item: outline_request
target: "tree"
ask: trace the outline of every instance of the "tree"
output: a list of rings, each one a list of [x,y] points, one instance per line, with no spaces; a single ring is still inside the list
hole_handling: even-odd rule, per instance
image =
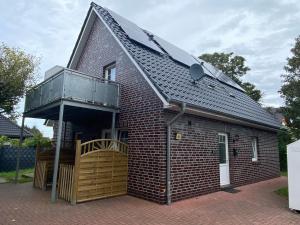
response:
[[[248,82],[242,82],[241,77],[243,77],[249,70],[250,72],[250,68],[245,65],[246,59],[243,57],[238,55],[234,55],[234,53],[233,52],[229,53],[218,53],[216,52],[212,54],[205,53],[207,54],[202,54],[199,58],[205,61],[210,63],[218,69],[228,76],[243,88],[248,95],[254,100],[258,102],[259,102],[262,97],[262,93],[260,90],[256,89],[255,85]]]
[[[281,128],[277,134],[278,140],[278,144],[280,163],[280,170],[283,171],[287,171],[287,145],[291,143],[292,142],[292,138],[290,133],[288,129],[284,128]]]
[[[300,36],[295,39],[295,46],[291,50],[292,56],[287,59],[287,64],[284,68],[285,72],[282,76],[284,80],[280,92],[285,101],[284,114],[286,118],[287,125],[290,129],[292,134],[295,139],[300,139]]]
[[[45,137],[44,138],[42,132],[36,127],[34,126],[31,128],[26,127],[26,129],[30,131],[33,135],[33,137],[27,138],[24,141],[23,145],[27,147],[34,147],[38,146],[45,147],[51,147],[51,140],[49,138]]]
[[[24,95],[27,90],[33,86],[35,82],[35,78],[34,76],[37,70],[39,63],[39,59],[32,55],[28,54],[21,50],[17,48],[11,48],[6,45],[3,42],[0,46],[0,113],[6,114],[10,117],[13,117],[17,115],[15,108],[16,105]]]
[[[24,128],[30,132],[31,134],[36,135],[42,135],[42,132],[35,126],[34,126],[31,128],[25,125]]]
[[[262,94],[260,90],[256,89],[255,85],[252,84],[248,82],[245,82],[241,84],[241,85],[245,91],[251,98],[257,102],[259,102],[262,97]]]

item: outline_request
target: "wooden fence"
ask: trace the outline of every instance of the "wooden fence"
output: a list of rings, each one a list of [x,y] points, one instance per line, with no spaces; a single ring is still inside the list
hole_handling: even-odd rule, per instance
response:
[[[37,148],[36,151],[36,157],[35,155],[36,160],[35,164],[34,181],[33,183],[34,187],[41,188],[44,190],[46,189],[48,184],[51,184],[53,175],[53,170],[55,153],[55,149],[51,148],[52,149],[44,149]],[[70,149],[61,149],[59,162],[63,164],[74,164],[75,153],[74,150]],[[41,175],[41,165],[45,166],[43,173],[43,175]]]
[[[65,200],[70,202],[72,201],[72,197],[74,180],[74,165],[60,164],[59,172],[58,187],[58,197]]]
[[[79,140],[76,144],[76,151],[75,162],[70,155],[70,151],[66,152],[61,152],[58,179],[58,197],[74,204],[80,202],[102,198],[126,194],[127,190],[128,165],[127,144],[115,140],[107,139],[99,139],[83,143]],[[37,151],[36,157],[37,161],[36,162],[34,182],[34,186],[45,190],[50,176],[52,177],[53,169],[54,151],[47,151],[49,150],[42,152]]]
[[[128,165],[127,148],[127,144],[115,140],[105,139],[98,139],[81,144],[81,141],[77,141],[74,174],[73,199],[72,203],[81,202],[102,198],[126,194],[127,190]]]

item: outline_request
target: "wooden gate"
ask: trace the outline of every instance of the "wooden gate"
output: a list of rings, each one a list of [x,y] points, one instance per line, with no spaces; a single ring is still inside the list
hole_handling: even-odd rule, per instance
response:
[[[44,190],[46,189],[47,171],[47,161],[36,161],[35,168],[33,183],[33,186]]]
[[[80,202],[102,198],[126,194],[127,192],[127,187],[128,167],[127,144],[115,140],[105,139],[98,139],[81,144],[78,140],[76,146],[76,154],[74,172],[74,179],[72,203]]]
[[[72,200],[73,185],[74,183],[73,178],[74,180],[74,167],[73,165],[65,164],[60,164],[59,170],[58,189],[57,188],[58,193],[58,197],[67,201],[71,202]]]

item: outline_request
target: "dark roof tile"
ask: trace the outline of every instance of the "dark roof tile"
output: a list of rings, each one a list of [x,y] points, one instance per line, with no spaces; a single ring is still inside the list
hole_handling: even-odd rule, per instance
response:
[[[4,116],[0,114],[0,134],[1,136],[5,136],[9,137],[16,138],[20,137],[20,134],[21,128],[16,124],[15,123]],[[25,128],[24,130],[24,137],[32,137],[32,134],[28,131]]]
[[[163,96],[165,96],[168,101],[172,100],[187,103],[199,108],[231,116],[237,118],[272,127],[278,128],[281,126],[276,119],[259,104],[252,99],[242,91],[219,81],[209,76],[205,76],[195,84],[193,83],[189,73],[189,67],[178,62],[172,59],[165,53],[163,55],[129,38],[109,13],[107,10],[93,3],[91,4],[93,6],[115,34],[128,51],[144,71]],[[216,87],[212,90],[207,84],[212,84]]]

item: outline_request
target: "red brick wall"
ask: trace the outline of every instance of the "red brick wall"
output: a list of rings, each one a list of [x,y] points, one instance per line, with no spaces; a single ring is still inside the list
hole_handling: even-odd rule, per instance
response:
[[[165,199],[163,190],[165,185],[165,139],[166,141],[164,120],[162,110],[162,103],[153,90],[138,71],[125,53],[112,37],[112,36],[100,20],[96,20],[85,48],[77,67],[79,71],[101,77],[103,73],[103,67],[115,61],[116,65],[117,80],[120,84],[121,92],[119,121],[120,127],[127,127],[129,135],[129,171],[128,190],[129,194],[154,201],[163,203]]]
[[[227,123],[189,115],[184,115],[173,125],[172,134],[172,170],[172,201],[188,198],[220,190],[219,169],[218,142],[218,133],[227,133],[228,137],[230,168],[230,178],[232,186],[238,186],[273,178],[279,176],[279,157],[277,147],[277,135],[274,133]],[[258,162],[252,162],[252,158],[251,137],[258,136]],[[175,140],[175,136],[177,132],[182,134],[182,140]],[[234,148],[239,151],[238,156],[234,157],[233,150]],[[234,136],[239,134],[239,141],[233,142]],[[170,118],[172,114],[167,114],[166,117]],[[188,121],[191,121],[191,126],[188,125]]]

